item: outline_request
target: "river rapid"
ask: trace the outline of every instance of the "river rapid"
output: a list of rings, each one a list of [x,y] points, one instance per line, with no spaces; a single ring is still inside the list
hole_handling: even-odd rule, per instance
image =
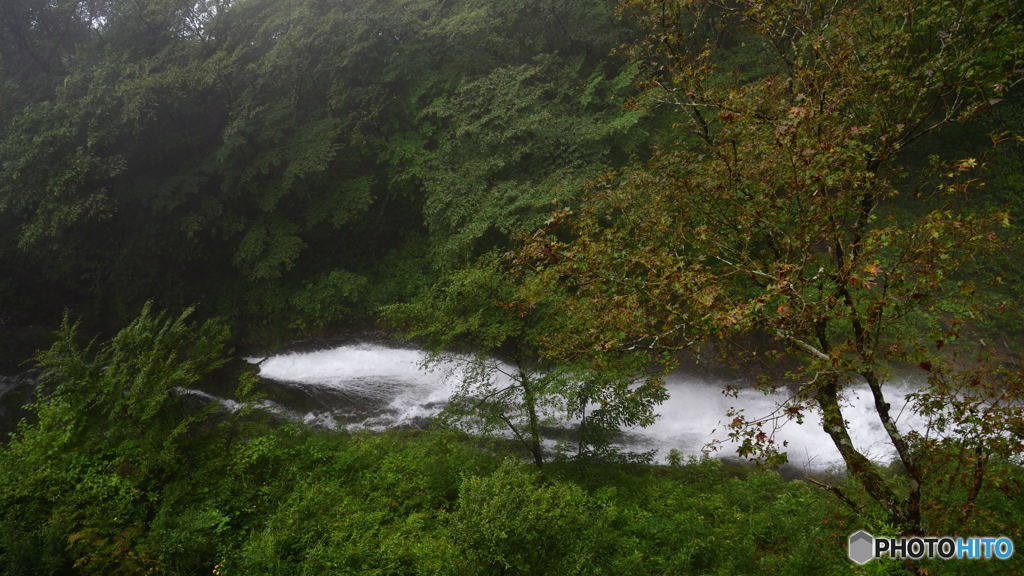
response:
[[[420,349],[377,343],[354,343],[316,351],[305,351],[245,359],[258,366],[260,378],[258,407],[281,418],[333,430],[383,430],[399,427],[425,427],[444,409],[453,391],[460,385],[463,375],[460,358],[423,368],[424,354]],[[651,427],[626,430],[615,447],[624,452],[653,453],[655,461],[665,462],[671,450],[694,457],[708,454],[709,443],[719,443],[715,457],[734,458],[736,446],[726,435],[729,408],[742,409],[749,418],[767,415],[785,398],[780,394],[768,395],[749,387],[749,382],[681,370],[671,374],[664,380],[670,398],[657,408],[658,418]],[[819,417],[808,412],[802,425],[792,420],[774,435],[778,446],[785,442],[790,462],[796,472],[842,469],[841,458],[828,436],[821,430]],[[865,384],[848,387],[843,409],[855,446],[875,461],[887,462],[895,455],[873,406],[873,399]],[[26,413],[20,408],[32,398],[37,374],[33,371],[16,376],[0,376],[0,441],[13,430],[16,420]],[[906,397],[923,383],[923,378],[901,377],[887,384],[887,398],[901,430],[927,430],[927,422],[909,407]],[[182,390],[178,392],[202,403],[215,403],[232,412],[241,409],[241,404],[230,398],[230,390]],[[576,423],[550,413],[554,424],[545,444],[552,449]],[[740,389],[735,397],[722,393],[728,383]]]
[[[424,353],[418,349],[363,342],[310,352],[297,352],[247,360],[259,365],[260,376],[273,392],[262,406],[284,416],[331,429],[378,430],[404,426],[423,427],[446,406],[448,398],[461,381],[459,360],[435,365],[431,371],[423,368]],[[617,447],[630,452],[654,452],[656,461],[664,462],[673,448],[685,456],[702,456],[712,441],[721,442],[716,457],[734,457],[736,445],[728,441],[726,427],[728,410],[733,407],[743,409],[749,418],[768,414],[785,398],[781,395],[768,395],[743,385],[750,384],[679,371],[665,378],[669,399],[658,407],[658,420],[650,427],[625,431]],[[786,442],[790,462],[798,469],[818,471],[841,467],[841,458],[828,436],[821,429],[817,414],[808,414],[802,425],[792,420],[776,433],[776,443]],[[855,446],[874,460],[886,462],[894,455],[873,405],[871,394],[865,385],[849,386],[843,409]],[[896,424],[904,431],[925,429],[928,423],[912,411],[905,398],[923,382],[906,376],[890,382],[886,391],[894,414],[900,414]],[[726,383],[741,387],[735,398],[722,393]],[[561,424],[570,428],[573,423],[562,420]]]

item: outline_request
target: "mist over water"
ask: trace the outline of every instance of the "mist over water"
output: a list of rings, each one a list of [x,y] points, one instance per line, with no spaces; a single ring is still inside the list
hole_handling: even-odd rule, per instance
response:
[[[391,427],[422,425],[442,410],[461,377],[458,361],[442,364],[429,371],[421,367],[424,355],[421,350],[373,344],[355,344],[322,351],[284,354],[263,359],[250,357],[249,362],[259,363],[260,374],[270,389],[276,389],[277,398],[263,401],[263,407],[282,416],[330,428],[383,430]],[[727,440],[727,412],[732,407],[743,409],[749,418],[766,415],[785,399],[784,394],[766,395],[754,389],[741,389],[735,398],[721,393],[726,381],[679,372],[669,375],[665,383],[671,397],[658,408],[659,419],[648,428],[627,431],[619,447],[632,451],[655,451],[657,460],[664,461],[670,450],[676,449],[686,456],[700,456],[712,440]],[[790,421],[775,434],[776,443],[786,442],[791,464],[808,469],[825,469],[841,465],[841,460],[829,437],[821,430],[819,416],[809,411],[802,425]],[[873,407],[873,399],[866,385],[849,386],[843,408],[855,446],[874,460],[888,461],[894,453]],[[924,430],[928,423],[906,406],[906,396],[915,389],[915,381],[906,378],[893,381],[887,387],[887,399],[902,431]],[[735,456],[735,445],[726,441],[715,455],[726,457]]]

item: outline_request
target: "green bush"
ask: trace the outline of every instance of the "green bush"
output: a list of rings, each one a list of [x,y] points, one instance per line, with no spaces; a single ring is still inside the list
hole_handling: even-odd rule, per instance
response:
[[[608,562],[610,535],[602,527],[602,517],[596,504],[580,487],[567,483],[546,483],[541,481],[538,472],[525,470],[519,462],[508,461],[489,477],[468,477],[461,486],[458,508],[453,515],[452,532],[472,565],[478,566],[481,574],[600,574]]]

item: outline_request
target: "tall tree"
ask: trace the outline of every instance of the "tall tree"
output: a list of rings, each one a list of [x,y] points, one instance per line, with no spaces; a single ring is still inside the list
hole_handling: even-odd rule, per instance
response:
[[[521,250],[520,263],[532,278],[523,294],[528,306],[556,291],[566,296],[575,316],[591,320],[548,340],[553,348],[627,350],[666,354],[719,336],[743,349],[735,337],[766,335],[772,345],[755,353],[786,354],[799,364],[791,375],[800,385],[774,415],[732,414],[741,453],[781,457],[771,433],[782,420],[801,419],[813,407],[853,477],[903,532],[916,533],[922,529],[922,484],[936,479],[924,463],[923,440],[898,428],[886,387],[894,365],[910,363],[931,372],[928,391],[945,390],[942,403],[919,403],[922,410],[957,412],[968,399],[989,398],[986,405],[1006,417],[985,431],[988,438],[1012,437],[1020,421],[1019,386],[1003,381],[1006,393],[990,396],[979,387],[941,385],[952,374],[950,347],[976,309],[971,302],[985,280],[958,274],[970,259],[1000,246],[999,231],[1010,224],[1006,212],[975,207],[985,157],[934,159],[928,178],[908,182],[901,161],[921,138],[986,112],[1022,81],[1021,9],[1012,2],[985,0],[958,2],[815,2],[802,0],[649,2],[637,0],[622,4],[650,33],[633,48],[646,65],[653,98],[685,115],[678,141],[662,148],[649,165],[599,183],[578,213],[561,212]],[[892,481],[853,443],[842,408],[845,388],[856,382],[866,384],[904,474]],[[1003,458],[1021,448],[1019,435],[1013,443],[992,445]],[[838,497],[859,508],[856,496],[828,486]],[[984,458],[969,459],[977,474],[984,476]],[[992,142],[1003,145],[1009,136],[999,133]]]

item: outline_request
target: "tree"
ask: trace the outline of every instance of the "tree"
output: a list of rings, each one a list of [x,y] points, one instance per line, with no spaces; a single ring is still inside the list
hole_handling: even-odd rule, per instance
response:
[[[478,432],[505,431],[523,445],[539,467],[545,461],[542,428],[563,417],[579,422],[574,450],[577,455],[606,454],[617,430],[651,420],[654,403],[665,391],[651,382],[638,385],[621,367],[605,361],[598,369],[584,358],[542,357],[538,343],[550,323],[561,321],[557,304],[533,311],[518,307],[513,290],[516,281],[500,252],[509,249],[520,235],[541,225],[554,202],[569,201],[584,182],[642,150],[650,117],[644,110],[622,106],[635,96],[636,64],[622,57],[599,59],[611,49],[620,30],[614,26],[604,3],[526,2],[488,3],[481,16],[476,13],[448,24],[474,44],[501,45],[509,55],[430,101],[419,113],[417,131],[401,134],[391,154],[399,178],[416,183],[423,193],[423,217],[429,233],[431,262],[438,273],[437,281],[408,303],[385,308],[386,319],[432,350],[428,365],[456,361],[462,368],[460,385],[445,414]]]
[[[190,322],[190,310],[176,317],[154,312],[147,303],[136,320],[117,333],[109,342],[80,345],[78,325],[65,320],[53,346],[36,357],[43,377],[36,400],[29,408],[34,418],[23,420],[10,442],[0,447],[1,521],[6,533],[0,549],[0,562],[18,574],[18,564],[33,566],[32,572],[57,573],[74,568],[86,574],[139,573],[153,569],[159,555],[143,530],[159,507],[165,486],[192,462],[185,456],[198,431],[209,425],[212,408],[196,410],[182,393],[209,379],[227,360],[228,331],[221,321]]]
[[[627,109],[622,105],[635,95],[636,66],[624,60],[589,64],[581,56],[566,58],[546,53],[525,64],[499,67],[433,101],[420,115],[424,143],[418,159],[406,171],[421,183],[424,194],[423,218],[431,234],[435,264],[446,271],[466,264],[489,250],[509,248],[511,239],[524,230],[532,230],[542,224],[553,202],[565,201],[572,197],[584,182],[642,149],[649,117],[641,109]]]
[[[430,268],[456,269],[504,241],[518,225],[542,223],[548,200],[636,149],[643,137],[638,110],[622,113],[616,102],[630,93],[635,69],[605,57],[625,32],[614,23],[611,0],[566,1],[382,0],[371,2],[179,0],[13,0],[0,9],[0,270],[0,308],[12,309],[19,323],[56,322],[65,305],[113,330],[150,298],[169,308],[202,302],[264,337],[280,337],[283,327],[331,329],[365,319],[376,305],[410,297]]]
[[[967,403],[979,401],[1002,416],[976,435],[973,444],[985,457],[971,458],[966,469],[983,478],[988,455],[1003,459],[1020,450],[1020,385],[1011,378],[995,384],[963,378],[955,393],[940,383],[955,373],[956,350],[970,350],[969,338],[952,347],[978,310],[973,296],[984,289],[984,278],[962,276],[964,264],[1000,247],[999,231],[1009,225],[1009,214],[976,206],[986,157],[932,159],[930,175],[915,177],[902,168],[920,139],[985,113],[1022,82],[1021,9],[1008,1],[972,0],[961,2],[814,2],[802,0],[649,2],[637,0],[621,4],[649,33],[631,49],[645,64],[652,97],[682,114],[677,140],[662,147],[648,165],[599,181],[578,211],[562,210],[520,250],[519,265],[534,276],[522,290],[525,305],[535,305],[558,293],[574,316],[589,320],[546,340],[555,349],[641,352],[672,363],[675,351],[717,338],[730,350],[796,362],[789,375],[797,384],[789,401],[771,415],[731,414],[741,455],[785,459],[772,437],[775,427],[815,409],[852,477],[904,533],[922,530],[922,485],[937,479],[923,462],[935,439],[903,434],[887,400],[887,383],[894,365],[916,364],[931,376],[917,406],[939,420],[963,423]],[[903,473],[891,480],[852,443],[842,408],[844,389],[854,381],[866,383]],[[826,488],[857,509],[865,505],[856,495],[826,484]],[[771,345],[749,352],[751,336],[766,337]],[[1008,134],[993,134],[993,144],[1006,144]]]
[[[439,283],[413,301],[387,307],[384,314],[388,321],[403,329],[406,338],[422,341],[430,350],[426,366],[455,366],[458,385],[445,412],[449,422],[485,436],[504,429],[528,451],[537,467],[543,466],[545,455],[542,433],[545,426],[560,425],[559,419],[579,420],[575,455],[607,454],[616,433],[623,428],[653,423],[653,407],[664,398],[664,390],[654,377],[638,384],[633,376],[637,367],[604,363],[600,370],[583,362],[557,361],[540,356],[537,337],[550,331],[548,325],[559,314],[556,307],[524,311],[514,299],[515,283],[496,253],[481,257],[476,264],[446,275]]]

